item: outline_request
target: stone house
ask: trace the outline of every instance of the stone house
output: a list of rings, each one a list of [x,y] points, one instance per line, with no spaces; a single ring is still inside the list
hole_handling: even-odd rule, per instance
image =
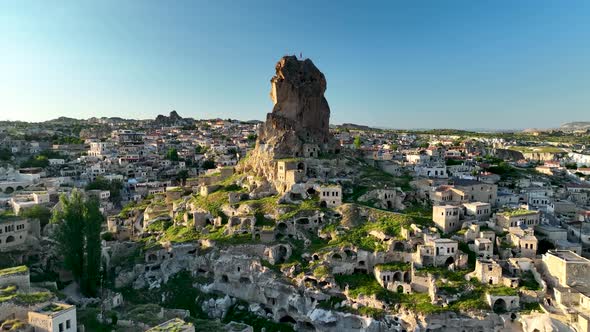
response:
[[[490,259],[493,255],[493,242],[487,238],[476,238],[473,245],[475,253],[481,258]]]
[[[452,180],[453,186],[463,195],[463,200],[471,202],[480,202],[494,204],[496,203],[497,195],[497,185],[495,184],[484,183],[479,181],[474,180],[460,179],[455,178]]]
[[[467,264],[467,255],[462,253],[458,248],[458,242],[452,239],[438,238],[431,238],[426,240],[425,245],[418,245],[416,253],[414,254],[413,261],[420,266],[445,266],[447,267],[452,265],[461,267]]]
[[[521,257],[525,257],[534,258],[538,247],[538,239],[535,237],[533,228],[531,228],[525,225],[521,225],[517,227],[513,227],[509,228],[509,232],[507,235],[507,239],[510,244],[517,248],[517,250],[520,254]]]
[[[475,202],[469,202],[467,203],[463,203],[462,205],[465,211],[465,215],[476,219],[477,220],[488,220],[491,214],[491,203]]]
[[[414,172],[415,172],[417,176],[421,177],[436,178],[448,178],[448,175],[446,170],[446,166],[442,165],[418,165],[414,167]]]
[[[552,285],[558,285],[564,287],[571,287],[577,285],[586,287],[590,287],[590,260],[582,257],[570,251],[551,250],[542,256],[542,260],[545,270],[550,277],[548,280]]]
[[[516,194],[509,192],[504,191],[502,192],[498,192],[497,195],[496,202],[495,206],[501,207],[506,206],[517,206],[519,203],[519,196]]]
[[[520,299],[518,295],[500,295],[486,294],[486,300],[490,307],[492,309],[496,312],[502,312],[518,310],[520,309]]]
[[[554,250],[550,250],[542,256],[543,267],[548,277],[546,280],[553,286],[554,297],[556,304],[568,308],[572,314],[574,321],[579,331],[587,331],[590,327],[590,321],[587,314],[590,310],[590,294],[588,291],[590,284],[590,260],[582,257],[570,251]]]
[[[391,264],[381,264],[375,265],[373,272],[378,283],[385,288],[392,291],[402,293],[411,293],[411,280],[412,282],[411,264],[403,263],[393,263]]]
[[[319,187],[320,206],[328,207],[331,208],[339,206],[342,204],[342,187],[339,185],[323,185]]]
[[[437,227],[444,233],[450,233],[459,230],[463,224],[460,221],[461,213],[461,209],[459,206],[447,205],[434,205],[433,208],[433,216],[432,218]]]
[[[484,259],[477,259],[475,269],[470,275],[472,275],[478,279],[482,283],[486,283],[491,285],[495,285],[502,284],[502,269],[501,265],[494,260]]]
[[[30,311],[28,314],[28,323],[33,326],[36,332],[75,332],[77,329],[76,306],[63,303],[53,303],[34,311]]]
[[[301,182],[306,174],[306,165],[304,161],[300,159],[289,159],[287,160],[281,160],[277,161],[277,169],[276,176],[278,183],[278,187],[279,191],[284,192],[290,190],[291,186],[296,183]]]
[[[319,156],[320,149],[318,145],[316,144],[303,144],[303,156],[306,158],[318,158]]]
[[[38,219],[34,219],[22,218],[14,216],[7,217],[0,217],[0,252],[4,251],[8,251],[26,246],[28,239],[39,238],[40,234],[40,223]]]
[[[540,212],[520,209],[515,210],[507,210],[496,214],[496,221],[497,225],[505,229],[518,226],[519,224],[523,224],[532,227],[538,225],[540,221]]]

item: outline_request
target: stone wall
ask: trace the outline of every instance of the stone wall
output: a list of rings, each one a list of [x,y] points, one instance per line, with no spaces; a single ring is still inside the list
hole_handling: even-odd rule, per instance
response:
[[[18,287],[18,289],[22,291],[26,291],[30,289],[30,280],[29,271],[27,268],[25,272],[7,274],[0,277],[0,289],[10,285],[14,285]]]

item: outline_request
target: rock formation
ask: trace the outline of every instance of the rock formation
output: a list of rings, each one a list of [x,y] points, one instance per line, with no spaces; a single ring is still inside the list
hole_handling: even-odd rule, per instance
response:
[[[329,130],[329,123],[330,111],[328,103],[324,96],[326,88],[326,79],[312,61],[308,59],[302,61],[293,56],[285,56],[276,64],[276,74],[271,80],[271,89],[270,96],[274,103],[273,111],[267,115],[267,119],[260,131],[258,146],[265,145],[266,149],[273,151],[275,158],[303,157],[303,144],[316,144],[324,151],[329,150],[331,141]]]
[[[181,117],[174,109],[171,113],[170,111],[169,117],[161,114],[156,117],[154,121],[155,124],[160,126],[164,126],[183,125],[190,124],[191,120],[186,118]]]
[[[270,181],[275,179],[275,161],[279,159],[305,157],[305,149],[315,149],[321,153],[334,152],[335,148],[334,141],[329,131],[329,123],[330,111],[328,103],[324,95],[326,88],[326,80],[323,74],[309,59],[299,60],[294,56],[285,56],[278,61],[276,68],[276,73],[271,80],[271,89],[270,96],[274,103],[273,111],[267,114],[266,122],[261,125],[256,146],[252,152],[251,157],[245,168]]]

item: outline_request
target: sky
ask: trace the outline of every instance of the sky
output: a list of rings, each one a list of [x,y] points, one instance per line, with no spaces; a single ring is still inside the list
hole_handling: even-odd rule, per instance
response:
[[[328,83],[326,94],[331,110],[331,124],[352,123],[391,128],[418,128],[499,129],[556,127],[565,122],[590,120],[590,1],[500,0],[496,1],[450,0],[364,1],[328,0],[266,1],[133,0],[69,1],[0,1],[0,120],[42,121],[62,116],[81,118],[112,116],[128,118],[151,118],[175,110],[183,117],[206,118],[263,119],[272,108],[269,92],[275,64],[283,55],[294,54],[310,58],[325,75]]]

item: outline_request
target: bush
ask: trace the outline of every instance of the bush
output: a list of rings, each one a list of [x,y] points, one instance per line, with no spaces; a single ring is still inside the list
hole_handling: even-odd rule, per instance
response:
[[[103,232],[105,233],[101,234],[101,239],[105,241],[113,241],[114,239],[114,235],[110,232]]]

